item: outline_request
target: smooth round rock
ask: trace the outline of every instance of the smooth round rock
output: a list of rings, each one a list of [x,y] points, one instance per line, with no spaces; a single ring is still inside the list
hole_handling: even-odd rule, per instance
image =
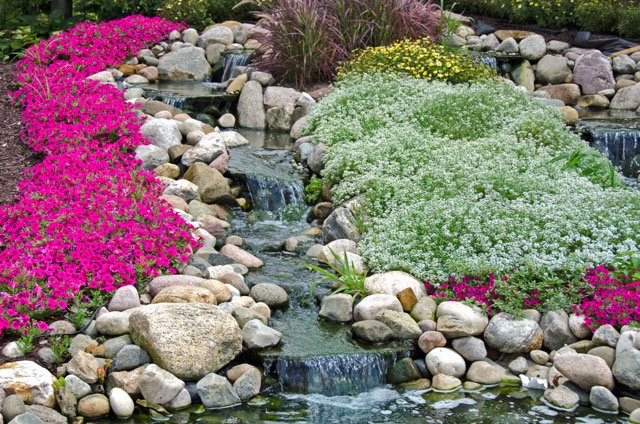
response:
[[[87,418],[97,418],[109,414],[110,408],[109,399],[105,396],[101,394],[91,394],[79,400],[78,405],[78,415]]]
[[[426,355],[425,361],[428,368],[432,375],[443,374],[455,377],[462,377],[466,371],[466,365],[463,357],[453,350],[449,348],[440,347],[432,350]]]
[[[135,406],[130,396],[123,390],[119,388],[113,388],[109,394],[109,400],[111,408],[116,416],[119,418],[125,418],[129,417],[133,414]]]
[[[289,302],[289,297],[285,290],[279,286],[271,283],[259,283],[252,287],[249,296],[257,302],[263,302],[271,308],[286,307]]]

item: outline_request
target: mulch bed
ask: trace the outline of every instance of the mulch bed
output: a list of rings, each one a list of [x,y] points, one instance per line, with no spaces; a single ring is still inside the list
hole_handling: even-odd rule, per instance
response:
[[[15,106],[12,97],[7,93],[16,89],[11,84],[16,66],[14,63],[0,63],[0,114],[3,118],[0,125],[0,206],[14,203],[18,184],[23,177],[22,172],[27,168],[34,166],[42,160],[41,155],[34,153],[21,138],[21,115],[20,108]]]

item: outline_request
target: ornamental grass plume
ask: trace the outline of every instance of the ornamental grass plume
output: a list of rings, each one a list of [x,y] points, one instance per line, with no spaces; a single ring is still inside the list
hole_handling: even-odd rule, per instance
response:
[[[114,87],[85,79],[89,75],[121,63],[149,43],[157,41],[180,25],[159,18],[131,17],[103,23],[84,23],[29,48],[18,66],[16,80],[21,86],[16,95],[23,107],[24,135],[31,148],[47,155],[43,162],[30,169],[19,186],[20,192],[16,204],[0,208],[0,332],[24,330],[29,325],[42,330],[48,327],[43,319],[66,308],[82,290],[96,289],[110,292],[121,286],[145,283],[149,277],[164,271],[175,272],[174,268],[196,244],[185,222],[160,198],[161,186],[150,172],[143,171],[133,152],[134,147],[148,142],[139,135],[140,121],[134,115],[133,108]]]

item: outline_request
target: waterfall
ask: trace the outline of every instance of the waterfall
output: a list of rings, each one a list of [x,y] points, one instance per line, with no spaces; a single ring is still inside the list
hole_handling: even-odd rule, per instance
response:
[[[276,212],[289,205],[296,204],[304,202],[304,188],[301,181],[283,182],[275,179],[260,175],[247,174],[246,181],[254,208],[265,211]]]
[[[170,106],[180,109],[184,109],[186,101],[186,98],[182,96],[166,96],[162,97],[162,102],[169,105]]]
[[[478,55],[474,57],[474,60],[489,67],[489,68],[493,70],[497,70],[498,69],[497,58],[493,56],[485,55]]]
[[[274,366],[277,372],[279,384],[283,390],[299,393],[318,393],[331,396],[361,393],[378,387],[386,383],[386,373],[397,358],[399,354],[392,352],[377,353],[337,354],[333,355],[302,358],[280,356],[270,362],[265,360],[265,372],[273,371]]]
[[[249,61],[250,53],[229,53],[224,55],[223,64],[223,73],[221,81],[223,82],[229,80],[233,76],[233,72],[235,68],[241,66],[245,66]]]
[[[609,157],[614,166],[618,166],[622,169],[626,176],[634,177],[637,175],[631,175],[633,171],[631,162],[640,154],[640,130],[634,130],[610,129],[602,128],[589,128],[588,135],[591,142],[591,146]]]

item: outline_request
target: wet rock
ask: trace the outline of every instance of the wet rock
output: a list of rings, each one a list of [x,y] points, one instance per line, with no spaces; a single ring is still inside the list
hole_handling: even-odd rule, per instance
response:
[[[432,375],[443,374],[455,377],[460,377],[464,375],[466,371],[466,365],[463,357],[453,350],[448,348],[441,347],[431,350],[426,356],[425,361],[428,369]]]
[[[230,383],[227,379],[217,374],[211,373],[200,380],[197,384],[197,391],[204,406],[208,408],[217,408],[234,405],[240,403],[240,399]]]
[[[477,361],[472,363],[466,374],[466,379],[480,384],[486,385],[490,385],[499,384],[501,380],[501,374],[500,370],[488,363],[483,361]]]
[[[109,414],[110,408],[109,399],[105,396],[101,394],[91,394],[81,399],[78,403],[78,409],[77,411],[78,415],[87,418],[96,418],[104,416]]]
[[[323,299],[319,313],[319,317],[326,319],[339,322],[348,323],[353,319],[353,298],[351,295],[343,294],[336,294],[328,296]]]
[[[395,363],[389,370],[387,373],[387,381],[392,384],[398,384],[407,382],[415,380],[421,378],[420,371],[411,358],[402,358]]]
[[[366,342],[374,344],[387,342],[393,339],[393,332],[388,326],[377,320],[363,320],[353,324],[351,329],[355,337]]]
[[[436,312],[437,322],[437,330],[444,334],[448,338],[453,338],[479,335],[483,333],[488,324],[489,320],[485,313],[480,310],[480,308],[468,306],[460,302],[446,301],[439,305]]]
[[[433,377],[432,382],[432,388],[437,391],[442,391],[446,392],[453,391],[461,387],[462,383],[458,378],[448,375],[442,374],[438,374]]]
[[[238,114],[238,122],[241,127],[256,129],[266,129],[266,116],[263,104],[263,94],[262,87],[258,81],[249,81],[244,85],[240,95],[237,108]]]
[[[591,390],[589,396],[589,400],[591,404],[595,409],[612,413],[617,413],[619,409],[619,404],[618,400],[612,392],[608,389],[604,387],[600,386],[594,386]]]
[[[160,404],[164,404],[171,401],[181,392],[185,385],[185,383],[169,372],[162,369],[154,364],[150,364],[144,371],[140,377],[139,384],[141,393],[145,400],[152,403]]]
[[[422,332],[416,322],[406,313],[393,311],[391,310],[386,309],[379,311],[375,318],[389,327],[392,331],[394,335],[394,338],[416,340],[421,336]]]
[[[236,356],[242,349],[242,335],[234,318],[213,305],[193,303],[191,304],[161,304],[149,305],[139,309],[131,315],[131,336],[134,342],[149,353],[155,363],[178,377],[187,380],[194,380],[214,370],[219,370]]]
[[[175,409],[181,409],[191,405],[192,401],[189,391],[185,388],[173,399],[169,402],[164,405],[168,408]]]
[[[282,333],[263,324],[260,320],[255,319],[246,323],[242,330],[243,341],[249,349],[262,349],[267,347],[276,346],[280,341],[282,337]]]
[[[260,268],[264,266],[264,262],[255,256],[234,245],[225,245],[220,251],[221,254],[226,256],[230,258],[236,262],[244,265],[249,268]]]
[[[241,401],[247,401],[258,395],[260,393],[261,381],[261,375],[258,369],[254,367],[252,367],[235,381],[232,386]]]
[[[579,396],[568,388],[565,386],[561,385],[556,388],[551,389],[547,389],[544,394],[544,399],[551,405],[564,410],[571,410],[576,407],[579,401]]]
[[[286,307],[289,303],[289,297],[285,290],[276,284],[268,283],[258,283],[252,287],[249,296],[257,302],[263,302],[271,308]]]
[[[613,390],[614,384],[613,375],[609,367],[603,359],[592,355],[582,354],[571,354],[559,356],[554,357],[554,366],[566,377],[581,388],[588,391],[594,386],[602,386]]]

